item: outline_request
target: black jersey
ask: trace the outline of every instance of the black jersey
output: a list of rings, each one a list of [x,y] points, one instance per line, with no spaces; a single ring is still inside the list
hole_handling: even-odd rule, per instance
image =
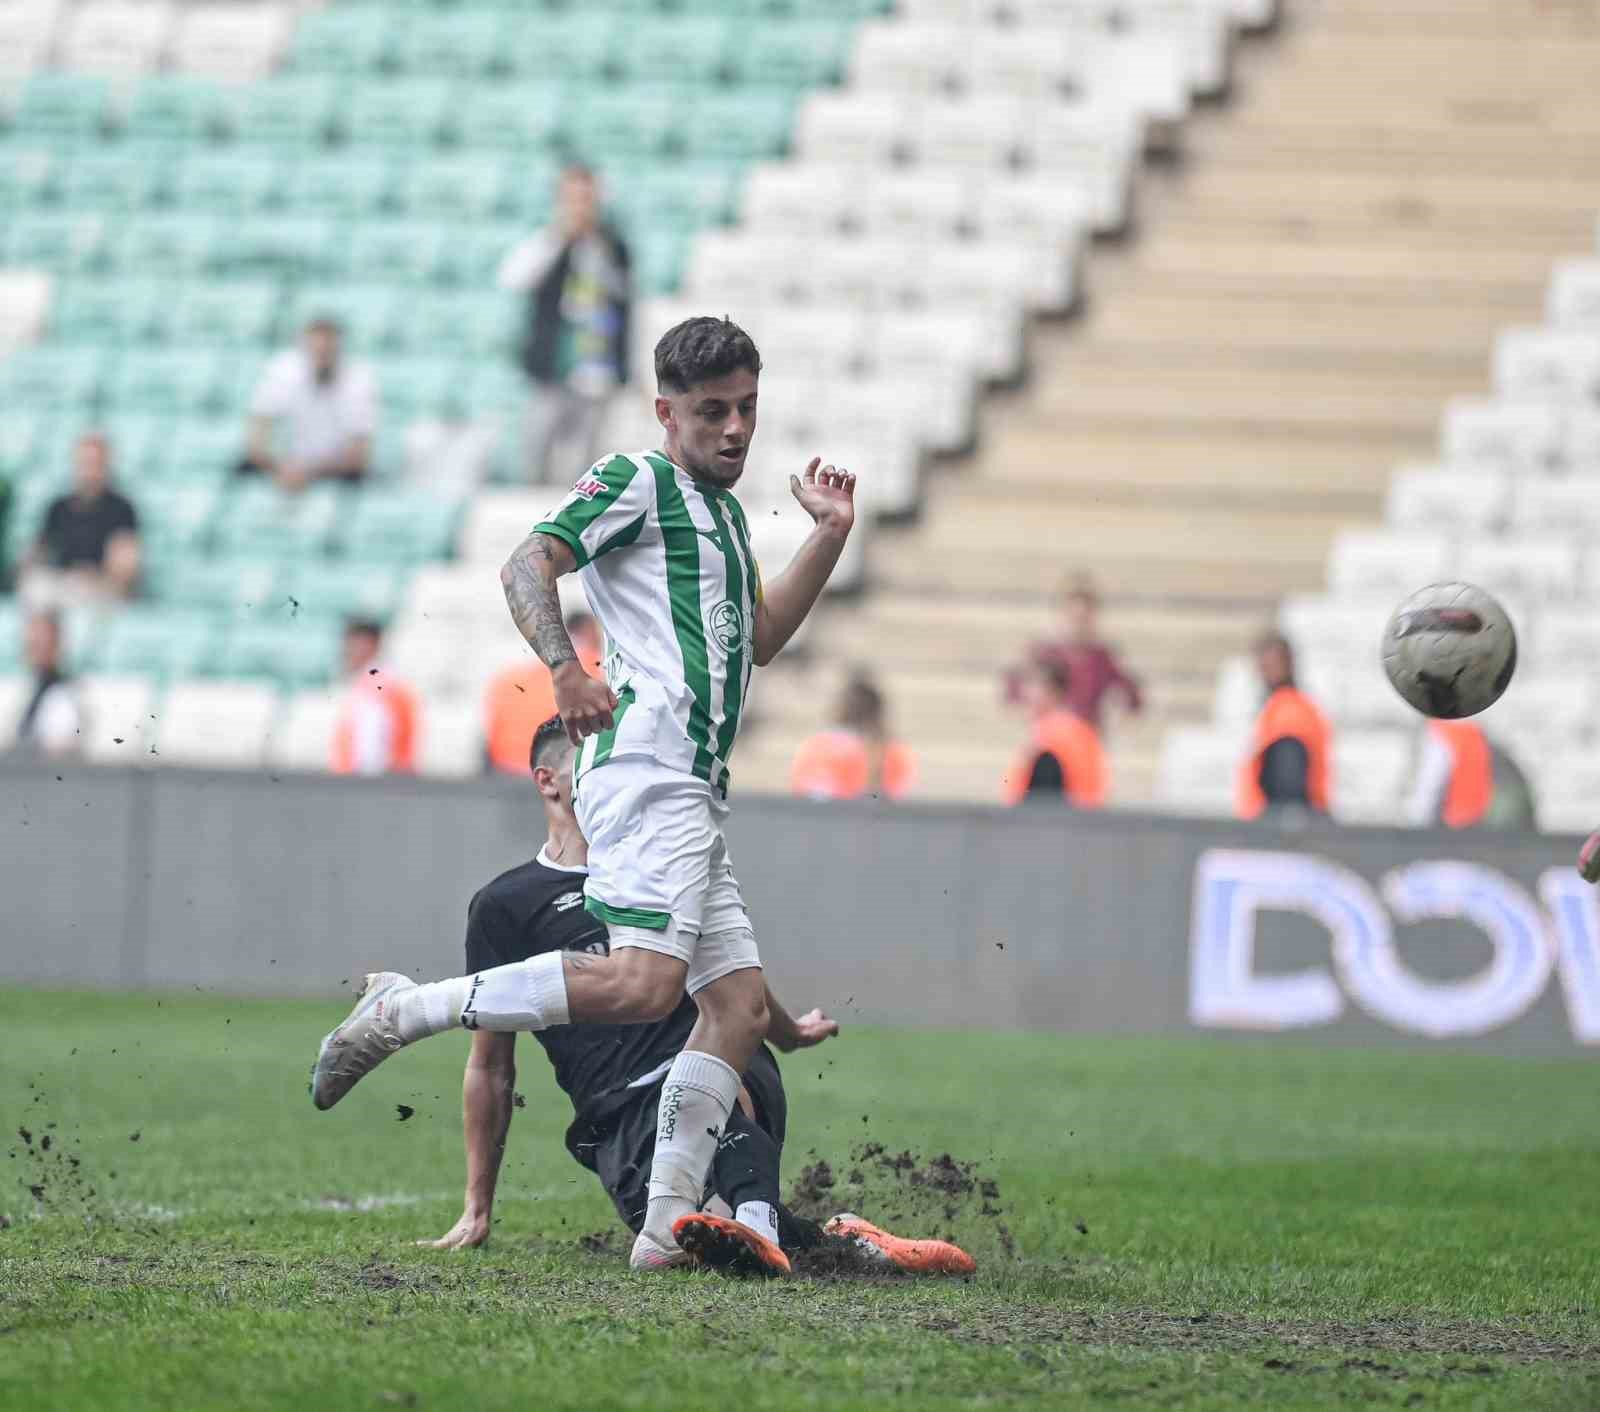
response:
[[[536,859],[505,872],[481,889],[469,903],[465,964],[469,973],[517,962],[547,951],[573,951],[608,954],[606,925],[584,909],[585,870],[550,865],[542,851]],[[697,1007],[686,995],[667,1019],[651,1024],[609,1025],[586,1023],[560,1026],[535,1034],[554,1066],[556,1079],[580,1116],[595,1108],[601,1099],[665,1068],[685,1046],[697,1018]]]

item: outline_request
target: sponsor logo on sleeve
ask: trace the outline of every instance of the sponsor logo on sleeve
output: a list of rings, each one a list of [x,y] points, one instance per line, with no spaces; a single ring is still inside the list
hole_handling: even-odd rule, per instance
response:
[[[598,477],[592,474],[587,474],[575,483],[573,493],[585,501],[590,501],[606,489],[604,482]]]

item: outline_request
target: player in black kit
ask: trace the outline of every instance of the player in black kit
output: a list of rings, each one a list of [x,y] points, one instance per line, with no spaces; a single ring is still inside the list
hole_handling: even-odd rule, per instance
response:
[[[719,1141],[704,1210],[681,1221],[678,1242],[705,1264],[772,1274],[789,1272],[785,1250],[805,1250],[832,1238],[851,1241],[865,1256],[909,1270],[968,1274],[975,1263],[954,1244],[899,1238],[851,1214],[837,1216],[825,1227],[790,1213],[779,1201],[780,1160],[787,1124],[786,1096],[776,1061],[763,1044],[743,1076],[742,1090]],[[597,1174],[629,1228],[637,1232],[644,1220],[662,1080],[695,1025],[696,1006],[686,995],[672,1015],[656,1024],[559,1026],[536,1033],[576,1110],[565,1143],[576,1160]],[[571,807],[572,747],[559,718],[550,719],[536,732],[531,752],[534,781],[544,804],[549,837],[534,860],[500,875],[474,896],[469,907],[465,953],[470,974],[558,949],[581,966],[583,956],[607,954],[606,925],[583,908],[587,847]],[[513,1109],[515,1033],[474,1030],[463,1090],[467,1185],[463,1215],[443,1238],[420,1243],[446,1249],[481,1245],[488,1237],[494,1193]],[[768,989],[769,1041],[785,1052],[821,1043],[839,1030],[819,1009],[795,1019]],[[469,1001],[462,1018],[471,1029]]]

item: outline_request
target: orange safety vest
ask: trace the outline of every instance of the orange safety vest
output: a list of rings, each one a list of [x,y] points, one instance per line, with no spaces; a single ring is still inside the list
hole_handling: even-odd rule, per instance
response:
[[[915,784],[917,767],[915,754],[901,742],[891,741],[881,747],[876,782],[872,747],[862,736],[843,728],[819,732],[801,743],[791,767],[791,791],[798,796],[820,799],[854,799],[876,791],[896,800],[905,796]]]
[[[1109,789],[1109,766],[1099,736],[1094,727],[1068,709],[1055,709],[1035,717],[1032,724],[1032,736],[1002,780],[1002,794],[1006,804],[1017,805],[1028,797],[1028,784],[1040,755],[1053,754],[1060,764],[1064,778],[1063,796],[1071,805],[1082,808],[1099,808],[1105,803]]]
[[[1325,814],[1329,808],[1329,766],[1331,731],[1325,716],[1312,700],[1296,688],[1284,686],[1271,693],[1256,721],[1251,749],[1239,769],[1236,790],[1236,812],[1240,818],[1253,819],[1263,815],[1268,802],[1260,784],[1261,763],[1266,750],[1277,741],[1288,738],[1298,739],[1306,748],[1308,757],[1307,795],[1311,806]]]
[[[416,770],[419,728],[419,703],[415,692],[403,682],[384,673],[365,675],[350,685],[336,723],[331,744],[330,770],[338,774],[355,774],[362,768],[357,753],[358,721],[368,713],[383,713],[380,728],[384,732],[387,757],[378,773],[412,773]]]
[[[557,714],[552,678],[548,669],[537,658],[525,658],[499,672],[491,681],[484,696],[484,734],[489,762],[496,772],[525,776],[530,775],[530,748],[534,734],[545,721]],[[599,657],[580,657],[581,666],[592,675],[600,675]]]
[[[1429,732],[1449,750],[1452,758],[1452,769],[1441,811],[1441,818],[1446,827],[1460,829],[1476,826],[1487,815],[1493,799],[1493,766],[1492,749],[1482,729],[1469,720],[1449,720],[1435,719],[1428,722]]]

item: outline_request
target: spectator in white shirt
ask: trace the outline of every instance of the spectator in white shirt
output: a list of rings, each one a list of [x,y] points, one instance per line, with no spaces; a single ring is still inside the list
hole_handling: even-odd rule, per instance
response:
[[[527,296],[527,321],[519,360],[530,381],[525,426],[527,473],[533,482],[573,479],[600,454],[605,414],[615,391],[627,381],[631,303],[630,254],[619,234],[601,218],[599,189],[592,170],[572,163],[561,173],[555,222],[514,246],[500,265],[499,284],[503,289]]]
[[[270,361],[251,399],[247,452],[240,471],[269,473],[284,490],[297,491],[322,478],[358,483],[368,472],[378,417],[378,394],[375,376],[366,363],[342,357],[340,325],[332,318],[320,317],[307,324],[299,346],[279,353]]]
[[[23,644],[25,663],[34,675],[17,731],[17,748],[55,757],[73,756],[81,752],[83,719],[75,692],[61,662],[61,629],[59,619],[53,613],[34,613],[25,624]]]

